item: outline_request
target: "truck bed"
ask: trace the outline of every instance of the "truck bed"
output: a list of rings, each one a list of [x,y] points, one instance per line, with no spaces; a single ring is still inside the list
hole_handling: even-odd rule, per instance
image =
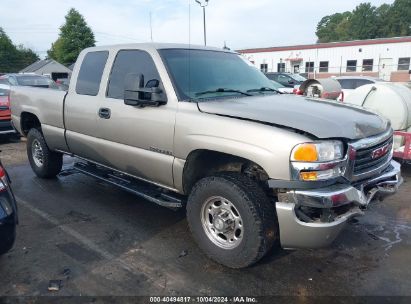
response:
[[[67,150],[64,137],[64,122],[63,111],[64,99],[67,92],[53,89],[17,86],[11,88],[10,99],[12,115],[12,120],[15,127],[21,134],[24,134],[24,130],[22,130],[20,122],[21,117],[26,112],[36,115],[41,123],[43,133],[47,139],[47,143],[51,149],[56,149]]]

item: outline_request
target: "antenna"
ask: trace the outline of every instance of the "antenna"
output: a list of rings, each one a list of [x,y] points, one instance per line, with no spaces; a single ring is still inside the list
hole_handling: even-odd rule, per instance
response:
[[[153,36],[152,21],[152,13],[150,10],[149,16],[150,30],[150,34],[151,42],[153,42]]]

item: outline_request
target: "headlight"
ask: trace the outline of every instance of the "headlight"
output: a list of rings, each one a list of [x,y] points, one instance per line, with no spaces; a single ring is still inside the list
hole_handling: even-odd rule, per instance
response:
[[[342,142],[338,141],[325,141],[321,142],[306,143],[300,144],[294,147],[291,154],[291,161],[302,162],[325,162],[342,159],[343,157],[343,146]]]
[[[317,142],[305,143],[295,146],[292,151],[290,161],[291,159],[292,173],[294,179],[309,181],[325,180],[341,176],[344,172],[346,163],[344,160],[344,152],[343,143],[339,141],[319,141]]]

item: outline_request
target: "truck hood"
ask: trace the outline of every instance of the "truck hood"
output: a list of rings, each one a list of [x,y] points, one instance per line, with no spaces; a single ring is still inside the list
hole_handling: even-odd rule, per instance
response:
[[[307,99],[300,96],[290,95],[271,95],[234,98],[219,100],[211,100],[199,102],[198,107],[201,112],[271,124],[290,128],[308,133],[318,138],[343,138],[354,140],[379,134],[383,132],[388,128],[389,122],[385,119],[374,113],[355,106],[329,101],[324,101],[312,99]]]

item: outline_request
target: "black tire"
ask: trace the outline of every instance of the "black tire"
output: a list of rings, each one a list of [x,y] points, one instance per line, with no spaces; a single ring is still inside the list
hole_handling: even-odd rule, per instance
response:
[[[244,175],[237,173],[231,173],[227,172],[204,178],[197,182],[194,186],[189,196],[187,206],[187,217],[190,229],[196,241],[201,249],[212,259],[223,265],[233,268],[242,268],[250,266],[260,260],[272,247],[275,241],[278,237],[278,227],[276,214],[274,204],[270,200],[263,190],[256,182]],[[203,203],[205,205],[209,197],[220,196],[228,200],[234,205],[241,217],[244,233],[237,247],[228,249],[216,245],[208,236],[202,222]]]
[[[12,224],[8,223],[0,227],[1,231],[0,231],[1,236],[2,236],[0,244],[0,255],[2,255],[8,252],[13,246],[15,241],[16,235],[16,227],[14,223]]]
[[[49,149],[47,145],[43,135],[40,130],[36,129],[31,129],[27,136],[27,153],[30,164],[32,169],[38,177],[43,178],[53,178],[61,171],[63,162],[63,155],[60,153],[54,152]],[[43,161],[41,165],[34,159],[33,150],[33,144],[37,144],[41,147],[42,153],[42,157],[39,158]]]

